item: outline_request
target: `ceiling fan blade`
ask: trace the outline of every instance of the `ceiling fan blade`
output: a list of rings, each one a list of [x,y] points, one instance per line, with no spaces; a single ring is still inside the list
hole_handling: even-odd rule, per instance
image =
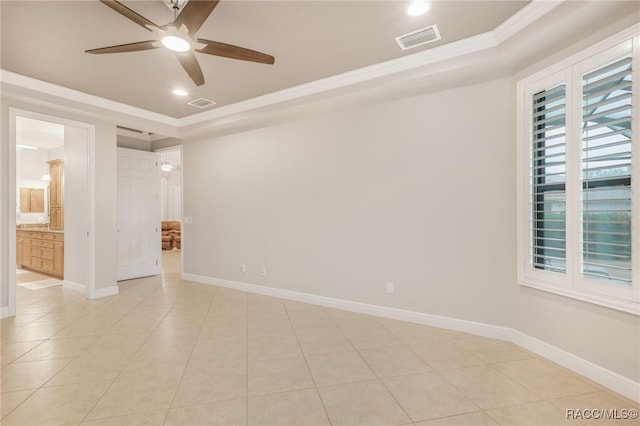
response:
[[[146,26],[151,25],[157,27],[154,23],[121,3],[115,0],[99,0],[104,4],[125,17],[148,30],[152,30]]]
[[[196,58],[194,53],[191,51],[180,53],[176,53],[176,56],[182,66],[197,86],[201,86],[205,83],[203,74],[200,66]]]
[[[196,39],[200,43],[206,44],[207,46],[201,49],[197,49],[196,51],[202,53],[230,58],[266,64],[274,64],[275,60],[273,56],[267,54],[233,45],[202,39]]]
[[[111,46],[87,50],[84,52],[94,54],[117,53],[130,52],[147,50],[154,49],[158,47],[157,43],[154,39],[149,41],[145,41]]]
[[[203,24],[219,2],[219,0],[190,0],[184,7],[174,22],[173,26],[177,28],[184,24],[188,29],[191,36],[195,34]]]

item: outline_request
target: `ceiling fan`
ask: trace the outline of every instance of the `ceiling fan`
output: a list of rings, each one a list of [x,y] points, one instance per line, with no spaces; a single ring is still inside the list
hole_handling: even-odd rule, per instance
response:
[[[174,21],[167,25],[159,26],[116,0],[99,0],[104,4],[125,17],[148,30],[156,33],[157,39],[86,50],[87,53],[98,54],[140,51],[165,47],[174,52],[178,60],[187,73],[197,86],[203,85],[205,81],[202,70],[195,56],[195,52],[266,64],[272,64],[276,61],[273,56],[241,47],[219,42],[193,37],[200,28],[220,1],[218,0],[190,0],[180,11],[179,0],[170,0],[174,11]]]

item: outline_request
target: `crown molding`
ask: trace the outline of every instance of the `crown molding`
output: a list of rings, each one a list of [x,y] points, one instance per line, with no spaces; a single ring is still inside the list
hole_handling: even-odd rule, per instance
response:
[[[417,71],[426,76],[434,72],[432,65],[456,59],[495,48],[556,8],[565,1],[534,0],[493,30],[488,32],[402,57],[314,81],[261,96],[181,118],[172,117],[53,84],[0,69],[0,83],[47,95],[99,109],[107,113],[121,114],[171,129],[172,136],[187,136],[192,128],[204,129],[214,127],[222,120],[227,121],[240,114],[254,110],[329,92],[387,77],[400,76],[403,72]]]
[[[501,44],[538,20],[562,4],[564,0],[553,1],[545,0],[533,0],[530,4],[521,9],[508,19],[502,23],[492,31],[497,44]]]
[[[387,61],[289,88],[212,110],[199,113],[180,119],[181,126],[190,126],[286,101],[313,95],[388,76],[438,63],[496,47],[518,33],[562,4],[564,0],[553,1],[543,0],[534,0],[493,30],[485,33],[418,52],[414,54]]]
[[[376,64],[278,91],[261,96],[186,117],[180,119],[180,125],[185,126],[190,126],[279,103],[335,90],[408,71],[492,48],[496,46],[495,40],[492,33],[488,32],[410,55]]]
[[[2,69],[0,69],[0,82],[4,85],[9,85],[64,99],[70,101],[106,110],[130,115],[135,117],[164,125],[169,125],[175,127],[180,127],[179,120],[175,118],[119,102],[93,95],[26,76]]]

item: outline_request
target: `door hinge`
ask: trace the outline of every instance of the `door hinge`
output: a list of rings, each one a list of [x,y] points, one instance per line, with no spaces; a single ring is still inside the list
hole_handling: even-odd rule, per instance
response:
[[[156,267],[158,264],[158,260],[156,258]]]

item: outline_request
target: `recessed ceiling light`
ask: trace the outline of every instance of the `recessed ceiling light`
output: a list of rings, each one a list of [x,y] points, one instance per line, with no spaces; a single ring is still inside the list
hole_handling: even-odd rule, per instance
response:
[[[180,37],[173,35],[164,36],[161,40],[162,44],[169,49],[173,51],[179,52],[183,52],[187,51],[191,48],[191,44],[186,40]]]
[[[188,92],[182,89],[175,89],[174,91],[173,89],[173,94],[177,95],[178,96],[187,96],[188,94]]]
[[[431,4],[428,2],[424,0],[415,0],[409,7],[406,12],[411,16],[419,16],[425,14],[431,8]]]

